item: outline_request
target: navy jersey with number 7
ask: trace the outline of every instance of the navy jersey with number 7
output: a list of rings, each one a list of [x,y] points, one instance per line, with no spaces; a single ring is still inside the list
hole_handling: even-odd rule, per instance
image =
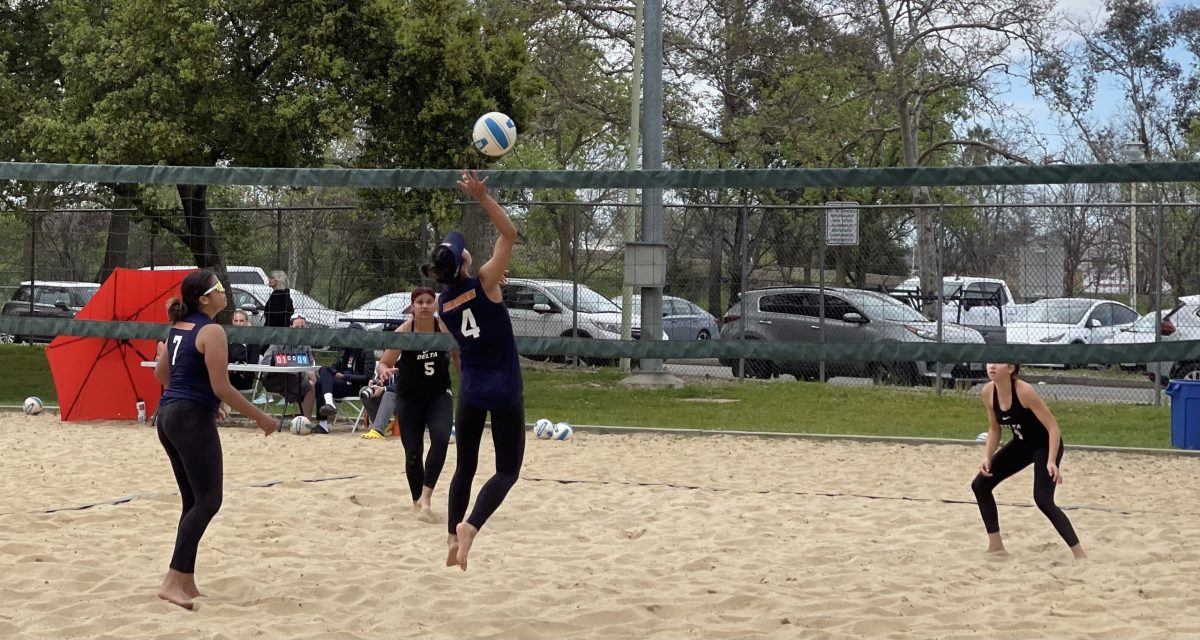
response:
[[[523,401],[523,387],[517,351],[510,318],[503,303],[492,302],[487,296],[479,279],[472,277],[447,287],[439,296],[438,304],[439,315],[458,344],[461,357],[460,401],[485,409],[503,409],[521,405]]]

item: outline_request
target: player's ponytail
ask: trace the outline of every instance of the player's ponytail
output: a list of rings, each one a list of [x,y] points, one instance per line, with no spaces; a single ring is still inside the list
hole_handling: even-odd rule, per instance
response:
[[[422,274],[444,285],[454,284],[459,280],[460,270],[452,250],[443,244],[433,248],[431,255],[431,262],[421,266]]]

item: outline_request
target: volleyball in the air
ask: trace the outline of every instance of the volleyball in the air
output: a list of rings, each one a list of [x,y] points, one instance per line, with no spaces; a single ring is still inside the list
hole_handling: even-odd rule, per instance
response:
[[[291,422],[291,432],[296,435],[310,435],[312,431],[312,423],[306,416],[296,416]]]
[[[573,429],[567,422],[560,422],[554,425],[551,438],[554,440],[562,441],[569,440],[573,434]]]
[[[549,419],[543,418],[536,421],[533,429],[535,437],[538,439],[550,439],[553,434],[555,425]]]
[[[478,118],[473,126],[473,146],[481,153],[490,157],[500,157],[510,151],[515,145],[517,133],[513,120],[506,115],[498,112],[489,112]]]
[[[25,415],[37,415],[43,410],[43,404],[39,397],[26,397],[23,403],[23,410]]]

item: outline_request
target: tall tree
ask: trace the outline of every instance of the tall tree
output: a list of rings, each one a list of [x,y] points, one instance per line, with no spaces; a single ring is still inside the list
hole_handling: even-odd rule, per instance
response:
[[[277,3],[264,0],[231,0],[220,3],[197,3],[184,0],[116,0],[99,4],[83,0],[64,0],[52,6],[52,50],[62,65],[60,105],[44,98],[28,122],[40,147],[74,162],[189,165],[308,166],[321,163],[326,142],[348,123],[350,112],[338,90],[345,65],[331,47],[341,28],[353,19],[354,4],[324,0]],[[208,189],[203,185],[177,185],[182,216],[148,213],[154,224],[169,231],[188,247],[197,265],[224,272],[225,259],[207,211]],[[120,240],[109,240],[115,252],[123,252]],[[114,221],[118,234],[128,226]]]
[[[984,141],[955,135],[952,130],[932,131],[928,125],[932,103],[949,95],[962,94],[963,106],[979,112],[1003,110],[992,98],[993,83],[1025,49],[1041,50],[1050,7],[1049,0],[850,0],[848,16],[857,32],[879,43],[878,58],[882,69],[873,88],[886,95],[899,128],[902,166],[916,167],[937,162],[939,149],[956,146],[988,147],[1013,161],[1024,161],[1020,155]],[[912,187],[911,194],[916,216],[916,265],[924,291],[934,291],[937,268],[935,209],[928,206],[933,200],[930,187]],[[936,133],[929,138],[922,133]]]

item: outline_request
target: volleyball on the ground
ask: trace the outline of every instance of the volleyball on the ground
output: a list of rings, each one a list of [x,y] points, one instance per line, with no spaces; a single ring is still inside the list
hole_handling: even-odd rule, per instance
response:
[[[549,419],[544,418],[537,420],[533,429],[535,437],[538,439],[549,439],[552,437],[554,429],[554,424]]]
[[[43,410],[43,404],[40,398],[31,396],[26,398],[23,403],[23,410],[26,415],[37,415]]]
[[[500,157],[510,151],[515,145],[517,133],[513,120],[506,115],[498,112],[489,112],[478,118],[473,127],[473,145],[480,152],[490,157]]]
[[[567,422],[560,422],[554,425],[552,435],[552,439],[562,441],[569,440],[573,434],[573,429]]]
[[[987,433],[986,431],[981,433],[977,436],[976,440],[982,442],[986,442],[988,435],[988,431]]]
[[[291,432],[296,435],[310,435],[312,431],[312,423],[306,416],[296,416],[291,422]]]

